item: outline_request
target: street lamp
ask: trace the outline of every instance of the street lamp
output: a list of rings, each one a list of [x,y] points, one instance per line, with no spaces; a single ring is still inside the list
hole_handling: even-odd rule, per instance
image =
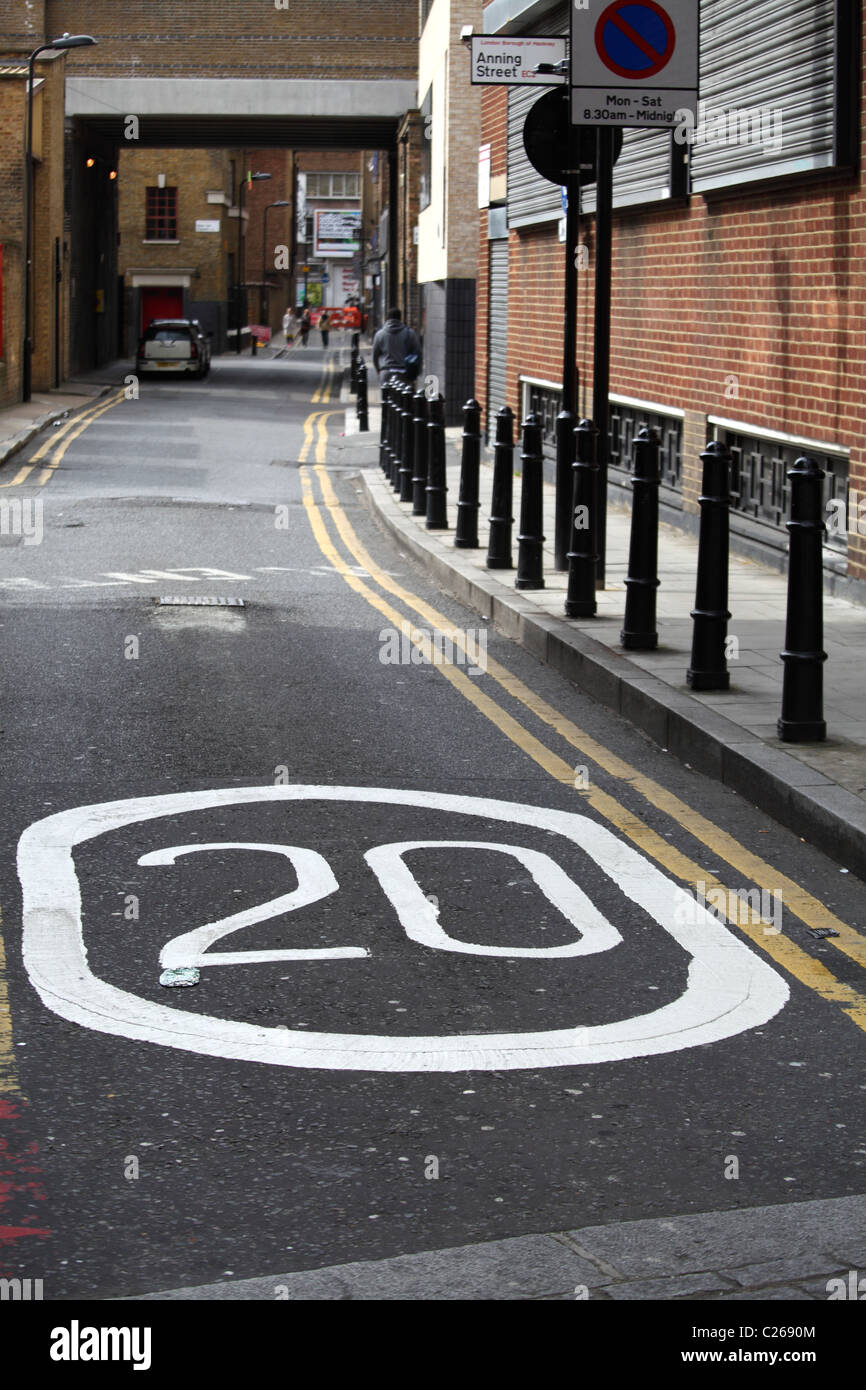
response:
[[[267,213],[273,208],[287,208],[291,204],[286,200],[279,200],[266,206],[263,215],[262,264],[262,283],[260,307],[260,315],[262,326],[266,325],[267,301],[267,292],[265,283],[266,275],[267,235]]]
[[[242,239],[244,188],[247,182],[268,180],[273,176],[266,172],[250,172],[240,185],[238,203],[237,273],[236,298],[236,355],[241,354],[241,344],[243,280],[242,260],[243,256],[243,243]]]
[[[88,35],[71,35],[66,33],[60,37],[40,46],[30,54],[28,64],[27,135],[25,161],[25,279],[24,302],[24,336],[22,360],[22,401],[29,402],[31,398],[32,368],[32,212],[33,190],[33,162],[32,158],[34,66],[37,57],[43,52],[51,50],[64,50],[97,44],[97,40]]]

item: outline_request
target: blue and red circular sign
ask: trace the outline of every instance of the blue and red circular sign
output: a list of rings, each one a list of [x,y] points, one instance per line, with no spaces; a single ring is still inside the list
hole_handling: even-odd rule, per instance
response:
[[[655,76],[665,67],[672,57],[676,44],[675,26],[666,10],[654,0],[615,0],[600,14],[595,31],[595,46],[601,60],[608,69],[623,78],[639,81]]]

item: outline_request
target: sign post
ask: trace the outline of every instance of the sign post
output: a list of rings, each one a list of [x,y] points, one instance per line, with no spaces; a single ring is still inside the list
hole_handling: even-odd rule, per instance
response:
[[[596,248],[593,383],[593,419],[598,431],[598,547],[597,588],[605,588],[607,481],[609,454],[609,393],[611,304],[613,139],[618,129],[672,129],[681,110],[697,111],[699,53],[699,0],[572,0],[570,8],[570,84],[571,118],[574,125],[597,127],[599,139],[596,217]]]

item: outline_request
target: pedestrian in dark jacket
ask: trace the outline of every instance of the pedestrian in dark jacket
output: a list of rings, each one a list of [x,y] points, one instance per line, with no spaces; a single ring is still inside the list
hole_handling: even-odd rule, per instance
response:
[[[331,323],[330,315],[325,309],[320,316],[317,325],[321,333],[323,348],[327,348],[329,344],[329,334]]]
[[[403,381],[414,381],[421,368],[421,352],[419,340],[413,330],[403,323],[400,309],[391,308],[385,326],[375,334],[372,350],[373,364],[383,382],[396,379]]]
[[[305,308],[301,318],[300,331],[302,341],[302,345],[306,346],[312,323],[311,315],[309,309]]]

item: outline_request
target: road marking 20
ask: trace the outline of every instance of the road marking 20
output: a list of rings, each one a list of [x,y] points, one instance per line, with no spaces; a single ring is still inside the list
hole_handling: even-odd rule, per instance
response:
[[[29,826],[19,841],[18,864],[23,896],[23,956],[30,979],[46,1006],[68,1020],[99,1031],[217,1057],[310,1068],[396,1072],[530,1069],[603,1062],[665,1053],[725,1039],[769,1021],[786,1003],[790,991],[778,973],[704,909],[692,913],[688,926],[677,921],[677,905],[695,900],[634,848],[585,815],[481,798],[388,788],[283,785],[196,791],[95,804],[57,813]],[[132,824],[220,807],[306,801],[418,808],[550,831],[583,850],[612,882],[666,932],[689,957],[686,988],[678,999],[648,1013],[606,1024],[526,1032],[397,1036],[300,1031],[202,1015],[145,999],[97,978],[89,967],[83,935],[80,889],[72,853],[76,846]],[[440,841],[408,841],[367,851],[368,862],[385,888],[407,933],[420,945],[476,954],[500,954],[499,948],[483,948],[446,936],[401,858],[411,848],[436,847]],[[566,948],[565,955],[608,949],[621,938],[561,870],[543,855],[525,863],[543,892],[580,927],[580,950]],[[239,914],[184,934],[183,949],[207,960],[207,947],[239,926]],[[330,882],[330,867],[312,851],[296,893],[320,895]],[[189,845],[155,851],[144,858],[151,863],[171,863],[169,856],[203,848]],[[278,853],[298,856],[298,847],[267,846]],[[248,912],[271,915],[273,901]],[[517,857],[535,852],[507,847]],[[514,957],[538,947],[504,952]]]

